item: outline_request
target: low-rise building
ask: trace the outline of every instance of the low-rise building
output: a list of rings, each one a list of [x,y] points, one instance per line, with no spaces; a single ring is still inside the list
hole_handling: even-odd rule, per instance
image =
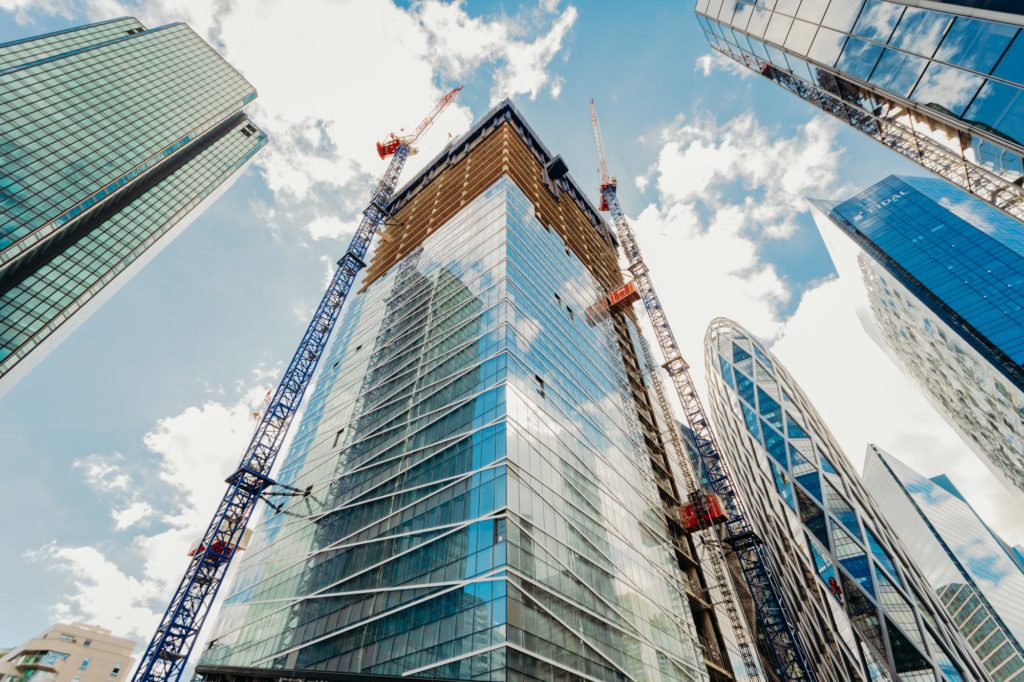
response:
[[[132,652],[136,642],[114,636],[109,630],[98,626],[75,623],[69,624],[57,623],[39,635],[8,651],[0,660],[0,682],[116,682],[127,678],[135,661]]]

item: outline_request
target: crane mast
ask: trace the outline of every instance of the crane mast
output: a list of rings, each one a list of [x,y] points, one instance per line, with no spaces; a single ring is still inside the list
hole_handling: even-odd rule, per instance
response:
[[[267,402],[251,440],[237,468],[226,480],[228,487],[198,546],[193,551],[186,571],[134,673],[133,682],[176,682],[182,673],[234,555],[240,549],[246,526],[258,501],[269,488],[281,488],[288,492],[273,491],[275,495],[309,495],[309,489],[300,490],[275,482],[270,474],[292,420],[300,405],[356,276],[365,266],[364,260],[376,230],[388,215],[387,208],[413,144],[460,91],[460,86],[444,96],[410,136],[395,139],[396,144],[381,157],[391,156],[391,161],[375,188],[358,226],[279,384]]]
[[[609,179],[596,108],[592,99],[591,116],[596,138],[601,172],[601,209],[610,213],[636,289],[644,305],[664,360],[661,366],[670,377],[687,422],[693,433],[699,462],[706,474],[708,485],[724,506],[725,518],[720,531],[705,529],[704,541],[715,576],[723,591],[727,589],[723,543],[733,551],[747,583],[772,661],[782,679],[788,682],[814,682],[815,676],[796,634],[787,606],[765,555],[763,545],[747,519],[695,388],[687,363],[681,353],[642,256],[633,231],[622,211],[617,197],[615,181]],[[733,600],[727,597],[725,603],[748,674],[756,678],[757,671],[750,645]],[[680,436],[674,422],[668,428],[691,499],[700,494],[685,454]],[[661,408],[668,420],[672,421],[663,385],[654,367],[646,341],[641,337],[642,351],[651,370],[652,382]]]

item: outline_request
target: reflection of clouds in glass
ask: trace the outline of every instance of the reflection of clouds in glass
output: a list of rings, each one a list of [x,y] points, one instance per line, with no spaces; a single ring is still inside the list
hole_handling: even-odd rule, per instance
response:
[[[948,16],[934,11],[915,8],[908,8],[890,44],[930,58],[941,39],[949,22]]]
[[[846,35],[821,26],[818,31],[808,55],[811,58],[821,63],[831,66],[835,63],[836,59],[839,55],[846,37]]]
[[[850,38],[837,65],[838,68],[854,77],[866,80],[870,74],[881,52],[882,48],[874,44],[854,38]]]
[[[891,32],[904,8],[899,5],[882,2],[881,0],[870,0],[857,23],[854,30],[855,34],[885,42],[890,36]]]
[[[957,17],[935,55],[935,58],[985,73],[990,71],[1016,32],[1016,27],[965,17]]]
[[[913,87],[926,64],[926,60],[919,57],[887,48],[883,54],[869,81],[887,89],[900,96],[907,96]]]
[[[997,223],[990,220],[990,216],[984,212],[970,199],[966,198],[956,201],[945,197],[939,200],[940,205],[983,232],[987,234],[995,234],[1001,226]]]
[[[841,31],[845,32],[850,30],[859,13],[862,3],[849,0],[846,2],[831,2],[822,21],[823,25]]]
[[[929,66],[927,71],[915,90],[912,99],[923,104],[936,104],[947,109],[955,115],[959,116],[981,86],[984,78],[964,71],[934,63]]]

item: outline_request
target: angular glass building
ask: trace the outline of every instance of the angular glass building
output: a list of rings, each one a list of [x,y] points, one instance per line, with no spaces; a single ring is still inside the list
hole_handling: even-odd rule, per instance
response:
[[[734,680],[716,630],[690,551],[674,539],[666,500],[679,499],[637,354],[637,327],[631,311],[588,321],[586,310],[622,284],[614,238],[558,159],[547,150],[508,101],[495,108],[399,191],[359,293],[350,302],[277,479],[313,493],[261,515],[197,669],[208,680],[296,679],[345,680],[426,678],[496,680]]]
[[[964,637],[973,648],[992,678],[998,682],[1024,679],[1024,575],[1011,557],[1004,543],[988,528],[947,477],[927,478],[876,446],[868,445],[863,481],[916,563],[928,579]]]
[[[705,340],[705,359],[709,381],[711,415],[724,454],[755,531],[763,542],[787,603],[795,605],[796,630],[806,649],[817,654],[813,659],[817,680],[944,680],[951,682],[988,679],[987,674],[878,508],[808,398],[781,364],[750,334],[734,322],[720,318],[711,324]]]
[[[179,23],[148,30],[133,18],[122,18],[0,45],[0,394],[4,391],[174,237],[267,141],[241,110],[257,96],[253,87],[187,26]]]
[[[1013,490],[1024,489],[1024,232],[1017,222],[983,202],[935,178],[891,176],[844,202],[813,202],[820,230],[839,229],[861,248],[860,268],[872,312],[884,349],[920,384],[931,401],[993,472]]]
[[[830,114],[1020,220],[1024,220],[1024,94],[1024,6],[1006,0],[941,2],[924,0],[696,0],[698,21],[712,47]]]

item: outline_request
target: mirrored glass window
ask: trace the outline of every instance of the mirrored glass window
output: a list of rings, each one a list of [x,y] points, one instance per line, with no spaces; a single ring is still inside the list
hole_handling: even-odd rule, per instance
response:
[[[913,88],[925,67],[927,63],[926,59],[891,49],[886,49],[878,63],[869,81],[899,96],[907,96]]]
[[[774,10],[777,12],[781,12],[792,16],[795,14],[797,9],[800,4],[800,0],[778,0]]]
[[[1024,144],[1024,102],[1021,97],[1022,91],[1018,88],[990,79],[983,87],[963,118],[969,122],[980,124],[1019,144]]]
[[[862,0],[839,0],[831,2],[822,20],[823,25],[836,30],[846,32],[850,31],[856,20],[863,4]]]
[[[984,77],[963,70],[933,62],[929,66],[910,98],[919,103],[948,112],[955,116],[959,117],[977,93],[984,81]]]
[[[820,23],[829,4],[829,0],[803,0],[797,13],[797,18],[805,20],[816,24]]]
[[[922,56],[931,57],[942,39],[951,20],[950,15],[920,8],[908,8],[895,31],[891,40],[890,44]]]
[[[758,37],[763,37],[771,18],[771,12],[763,8],[759,7],[754,10],[747,27],[747,32]]]
[[[1024,31],[1021,31],[1001,59],[998,64],[994,72],[995,76],[1024,85]]]
[[[870,75],[882,52],[883,48],[875,44],[856,38],[851,37],[847,42],[836,67],[842,71],[856,78],[866,81]]]
[[[807,22],[800,20],[795,20],[788,35],[785,45],[789,50],[801,55],[806,55],[815,36],[816,26]]]
[[[825,27],[820,27],[808,53],[809,57],[819,62],[828,66],[834,66],[837,59],[841,52],[846,40],[845,34],[839,32]]]
[[[765,39],[780,45],[783,45],[793,21],[791,18],[781,14],[774,14],[765,33]]]
[[[936,53],[935,58],[960,66],[984,73],[989,73],[1010,42],[1017,31],[1014,27],[966,17],[957,17],[950,28]]]
[[[792,55],[787,55],[787,59],[789,63],[791,72],[795,75],[803,79],[809,80],[813,82],[814,78],[814,71],[812,66],[807,62],[799,58]]]
[[[731,23],[734,27],[742,30],[746,29],[754,10],[754,6],[747,4],[739,4],[737,7]]]
[[[897,24],[904,9],[902,5],[880,0],[867,0],[853,31],[857,35],[883,42],[887,42]]]

